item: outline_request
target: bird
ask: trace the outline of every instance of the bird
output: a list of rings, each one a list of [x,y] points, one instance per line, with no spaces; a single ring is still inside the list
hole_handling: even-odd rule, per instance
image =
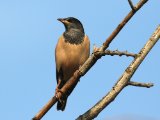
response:
[[[72,17],[69,17],[65,18],[58,18],[57,20],[64,24],[65,29],[64,33],[59,37],[58,42],[55,49],[55,53],[56,71],[56,77],[57,83],[55,95],[56,95],[65,84],[73,75],[75,71],[79,69],[79,68],[88,58],[90,54],[90,41],[87,35],[85,35],[84,29],[82,23],[76,18]],[[68,96],[61,98],[61,99],[56,96],[58,99],[57,106],[57,110],[65,111],[63,110],[65,109]]]

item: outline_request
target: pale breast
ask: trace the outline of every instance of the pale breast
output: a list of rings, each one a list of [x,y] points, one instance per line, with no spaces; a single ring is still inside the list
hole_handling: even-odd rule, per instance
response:
[[[81,44],[75,45],[77,44],[71,44],[67,42],[65,42],[63,37],[60,38],[56,47],[56,65],[57,69],[58,69],[62,68],[63,72],[63,73],[65,80],[68,80],[79,67],[81,65],[85,62],[89,55],[90,50],[89,52],[90,47],[89,49],[90,44],[87,36],[86,35],[84,40]]]

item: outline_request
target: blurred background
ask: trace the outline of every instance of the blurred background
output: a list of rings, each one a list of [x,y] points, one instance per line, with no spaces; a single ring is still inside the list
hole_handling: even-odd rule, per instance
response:
[[[71,16],[78,18],[83,24],[86,33],[89,37],[91,42],[91,53],[93,49],[93,45],[100,46],[127,14],[131,9],[127,0],[109,0],[89,1],[83,0],[79,1],[71,0],[67,1],[63,0],[13,0],[1,0],[0,3],[0,96],[0,120],[30,120],[48,101],[54,94],[56,85],[55,72],[55,64],[54,51],[58,38],[64,31],[64,26],[56,19]],[[152,82],[156,85],[150,89],[129,86],[125,88],[109,106],[99,114],[99,116],[95,120],[160,120],[160,93],[160,83],[159,79],[160,57],[156,55],[160,50],[160,43],[158,42],[140,66],[132,78],[133,81],[144,82]],[[73,120],[85,112],[101,99],[112,87],[133,59],[132,57],[105,56],[100,59],[81,80],[69,98],[65,112],[56,111],[56,106],[53,106],[49,112],[43,117],[43,120]],[[109,48],[111,50],[129,51],[137,54],[160,23],[160,5],[159,0],[151,0],[143,6],[129,22],[114,40],[111,44]],[[140,0],[132,0],[135,5]]]

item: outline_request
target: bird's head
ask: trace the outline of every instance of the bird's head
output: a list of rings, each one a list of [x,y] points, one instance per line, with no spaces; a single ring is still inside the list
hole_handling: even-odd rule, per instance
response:
[[[70,17],[66,18],[62,18],[56,19],[59,21],[63,23],[65,27],[66,31],[73,30],[71,29],[78,30],[79,30],[84,33],[84,31],[82,23],[77,19],[73,17]]]

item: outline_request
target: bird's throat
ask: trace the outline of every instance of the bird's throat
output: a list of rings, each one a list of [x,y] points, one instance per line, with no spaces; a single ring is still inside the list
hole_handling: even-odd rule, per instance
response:
[[[71,44],[81,44],[83,42],[85,34],[84,33],[84,32],[76,30],[71,30],[73,31],[65,31],[63,34],[64,37],[66,42],[69,42]]]

